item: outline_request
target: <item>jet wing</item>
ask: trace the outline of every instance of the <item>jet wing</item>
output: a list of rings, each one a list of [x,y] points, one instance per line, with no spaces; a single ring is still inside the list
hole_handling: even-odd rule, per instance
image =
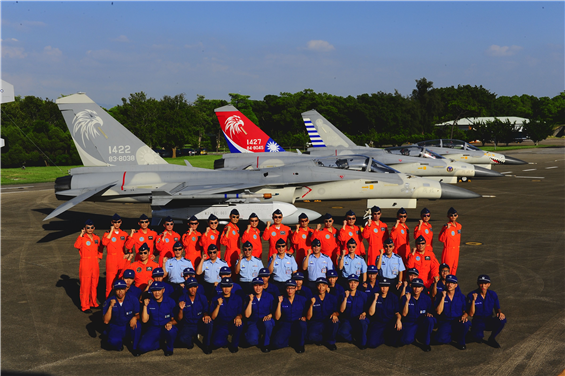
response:
[[[78,204],[83,201],[98,193],[102,192],[113,186],[117,184],[116,182],[97,187],[86,192],[68,201],[61,205],[52,212],[46,217],[42,220],[45,221],[55,217]]]

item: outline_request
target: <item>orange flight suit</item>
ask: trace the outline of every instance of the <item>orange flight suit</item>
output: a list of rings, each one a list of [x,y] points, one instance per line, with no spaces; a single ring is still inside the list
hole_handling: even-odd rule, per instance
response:
[[[242,244],[248,241],[252,244],[253,249],[252,250],[252,256],[256,257],[261,259],[262,255],[262,243],[259,229],[251,227],[248,232],[246,229],[241,236],[241,242]]]
[[[444,246],[443,249],[441,262],[446,264],[450,266],[450,272],[452,275],[456,275],[458,264],[460,248],[461,231],[462,227],[457,221],[455,225],[452,224],[450,228],[447,228],[448,224],[445,224],[440,232],[439,237],[439,241],[443,243]]]
[[[439,263],[433,252],[429,252],[425,250],[424,253],[415,252],[413,256],[411,252],[407,255],[407,259],[406,268],[414,268],[418,269],[419,275],[418,277],[423,280],[425,287],[429,289],[433,282],[433,278],[439,275]]]
[[[137,261],[131,264],[129,268],[135,271],[135,276],[134,280],[135,286],[144,291],[150,279],[152,279],[152,274],[154,269],[159,267],[159,265],[153,261],[148,258],[145,264],[141,261]]]
[[[283,224],[278,225],[280,226],[272,225],[267,229],[266,228],[263,234],[263,240],[268,241],[269,243],[269,252],[268,257],[270,258],[272,255],[277,253],[276,247],[276,243],[279,239],[283,239],[286,243],[291,233],[291,228]],[[287,254],[291,254],[295,251],[292,249],[287,249]]]
[[[355,253],[359,256],[364,257],[366,253],[365,247],[363,243],[362,231],[359,226],[355,225],[353,227],[346,225],[340,229],[338,239],[340,243],[341,250],[345,249],[348,255],[347,247],[347,243],[352,237],[356,241],[357,245]]]
[[[399,223],[395,230],[394,226],[390,232],[390,237],[393,241],[394,245],[394,250],[392,251],[402,257],[403,261],[406,266],[407,256],[411,251],[410,248],[409,231],[409,227],[405,224]]]
[[[305,229],[300,227],[297,231],[292,232],[291,241],[295,256],[295,260],[297,263],[301,270],[303,261],[306,256],[307,252],[311,247],[311,237],[314,231],[314,230],[309,227]]]
[[[240,246],[240,240],[239,227],[236,225],[230,222],[224,228],[220,239],[220,243],[226,246],[224,258],[230,268],[235,266],[236,263],[239,258]]]
[[[173,246],[176,242],[181,240],[181,236],[177,232],[173,231],[169,234],[168,231],[165,231],[159,235],[158,235],[157,239],[155,243],[155,247],[159,254],[159,266],[163,268],[163,261],[164,257],[170,258],[174,258]]]
[[[73,246],[79,250],[80,257],[79,274],[81,310],[85,311],[98,306],[97,301],[97,288],[99,280],[99,261],[103,256],[103,247],[99,237],[93,233],[91,238],[86,232],[83,236],[79,235]]]
[[[364,239],[368,239],[369,244],[367,265],[376,265],[376,257],[380,254],[380,250],[383,249],[383,242],[389,238],[388,228],[386,224],[382,221],[371,221],[371,225],[364,228],[362,234]]]
[[[113,284],[117,279],[121,277],[128,263],[124,256],[125,244],[129,237],[129,236],[124,230],[118,229],[120,230],[113,230],[109,238],[107,237],[110,232],[106,231],[102,239],[102,245],[106,247],[107,252],[106,257],[106,297],[108,297],[113,289]]]
[[[334,264],[337,264],[337,259],[339,255],[339,249],[337,241],[338,230],[335,227],[327,228],[324,227],[319,230],[315,230],[312,235],[312,239],[318,239],[321,243],[321,252],[331,258]]]
[[[201,236],[201,233],[197,231],[193,231],[190,235],[188,231],[182,236],[182,241],[185,251],[185,258],[191,261],[193,266],[196,267],[200,263],[201,257],[201,253],[202,249],[201,249],[199,244],[199,240]]]
[[[154,253],[154,244],[158,236],[157,232],[153,231],[148,228],[146,234],[140,229],[135,231],[135,233],[127,240],[126,245],[126,249],[130,250],[134,249],[135,255],[136,253],[135,261],[139,261],[139,255],[137,254],[140,247],[145,243],[149,246],[149,252],[150,260]]]
[[[419,236],[423,236],[426,241],[426,246],[425,250],[428,251],[433,252],[433,236],[432,225],[429,223],[423,222],[422,225],[421,229],[418,231],[419,224],[415,226],[414,230],[414,234],[413,236],[416,240]]]
[[[199,247],[207,253],[209,245],[214,244],[217,248],[217,257],[221,259],[220,238],[220,233],[218,230],[214,230],[210,229],[207,234],[205,231],[201,236],[199,242]],[[206,260],[209,257],[207,256]]]

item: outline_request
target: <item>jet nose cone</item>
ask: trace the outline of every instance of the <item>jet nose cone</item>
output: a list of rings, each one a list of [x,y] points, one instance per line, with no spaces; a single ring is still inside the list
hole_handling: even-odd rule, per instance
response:
[[[496,171],[485,168],[479,166],[475,166],[475,177],[503,177],[504,175]]]
[[[440,199],[464,199],[477,198],[481,197],[481,195],[466,189],[458,187],[454,185],[444,183],[440,183],[442,191]]]
[[[528,162],[515,158],[507,156],[505,156],[505,160],[504,164],[511,165],[517,165],[528,164]]]

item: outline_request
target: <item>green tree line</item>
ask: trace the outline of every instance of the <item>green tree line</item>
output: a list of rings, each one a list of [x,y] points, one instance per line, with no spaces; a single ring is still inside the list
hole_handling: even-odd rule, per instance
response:
[[[150,147],[175,150],[186,145],[195,148],[203,147],[213,151],[227,150],[214,109],[231,103],[285,148],[304,148],[309,141],[301,116],[302,112],[315,109],[359,145],[368,144],[373,146],[394,145],[434,138],[453,136],[451,127],[438,129],[435,124],[470,117],[518,116],[530,119],[524,128],[526,134],[536,143],[550,135],[555,125],[565,124],[565,91],[552,98],[527,95],[517,96],[498,96],[482,86],[461,85],[435,89],[432,81],[422,78],[416,81],[416,87],[410,95],[404,97],[396,91],[392,93],[381,92],[343,97],[306,89],[300,92],[266,96],[261,100],[251,100],[249,96],[230,93],[230,101],[209,99],[200,95],[191,103],[183,93],[158,99],[150,98],[143,92],[131,94],[118,105],[108,110],[110,114]],[[2,150],[2,167],[13,167],[39,165],[65,165],[80,164],[80,160],[62,116],[54,101],[26,95],[1,106],[1,134],[7,144]],[[463,132],[455,128],[453,138],[502,142],[510,142],[512,138],[507,131],[514,125],[498,121],[487,124],[475,124],[474,131]]]

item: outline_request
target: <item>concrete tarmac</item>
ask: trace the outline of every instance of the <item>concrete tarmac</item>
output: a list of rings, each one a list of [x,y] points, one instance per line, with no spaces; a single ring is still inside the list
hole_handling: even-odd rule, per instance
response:
[[[166,375],[180,374],[203,375],[214,374],[233,375],[368,375],[557,375],[565,369],[565,159],[564,148],[510,151],[509,155],[528,161],[531,165],[495,166],[495,170],[510,176],[503,178],[475,179],[460,186],[489,197],[469,200],[419,200],[417,209],[408,209],[408,220],[411,230],[416,226],[421,208],[431,209],[435,237],[434,246],[436,256],[441,257],[441,246],[437,238],[449,207],[457,208],[462,226],[462,242],[458,275],[462,291],[466,294],[475,288],[477,275],[484,273],[491,276],[493,290],[497,292],[508,323],[498,339],[502,349],[494,349],[484,344],[468,343],[467,350],[461,351],[450,345],[434,346],[429,354],[414,345],[395,348],[383,345],[376,349],[360,350],[351,344],[337,343],[338,350],[332,353],[324,347],[307,345],[305,354],[296,354],[290,347],[263,355],[258,348],[241,349],[236,355],[223,348],[207,356],[197,347],[191,350],[176,348],[173,357],[164,357],[163,351],[155,351],[136,358],[129,351],[115,352],[101,349],[101,311],[88,315],[80,312],[78,278],[79,256],[73,244],[85,220],[90,217],[95,223],[99,237],[108,228],[111,215],[117,212],[124,218],[123,230],[136,229],[138,215],[150,212],[150,205],[82,203],[52,220],[43,223],[43,218],[61,203],[54,198],[53,184],[31,185],[34,187],[2,189],[1,340],[2,374],[89,375]],[[331,212],[340,228],[346,210],[352,209],[361,217],[365,206],[363,201],[301,203],[297,205],[324,213]],[[100,264],[99,301],[103,302],[105,279],[104,259]],[[382,218],[390,227],[394,224],[396,209],[384,209]],[[186,225],[177,225],[175,231],[183,233]]]

